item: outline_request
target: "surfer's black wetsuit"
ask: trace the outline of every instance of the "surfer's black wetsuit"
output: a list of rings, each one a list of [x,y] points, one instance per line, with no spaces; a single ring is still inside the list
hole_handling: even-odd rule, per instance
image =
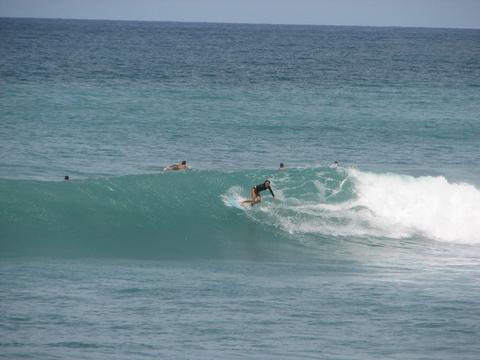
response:
[[[268,189],[273,197],[275,197],[275,196],[270,186],[266,186],[265,183],[263,183],[258,185],[257,185],[253,187],[254,190],[256,195],[259,196],[260,196],[260,192]]]

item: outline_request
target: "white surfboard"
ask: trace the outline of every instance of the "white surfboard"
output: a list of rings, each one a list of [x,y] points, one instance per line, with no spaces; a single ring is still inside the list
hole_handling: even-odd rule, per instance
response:
[[[250,204],[242,204],[242,200],[243,201],[247,199],[237,196],[232,196],[234,195],[227,197],[227,200],[226,198],[228,205],[229,205],[238,209],[245,211],[245,210],[249,210],[251,208]]]

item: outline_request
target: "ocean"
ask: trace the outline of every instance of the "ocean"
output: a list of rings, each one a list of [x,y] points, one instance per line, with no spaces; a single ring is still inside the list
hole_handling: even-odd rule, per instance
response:
[[[480,30],[452,29],[316,26],[26,19],[0,18],[0,358],[9,359],[241,359],[479,359],[480,349]],[[265,192],[261,203],[245,211],[228,206],[229,196],[249,196],[251,187],[269,178],[276,198]],[[186,160],[191,169],[184,171],[163,171],[166,166]]]

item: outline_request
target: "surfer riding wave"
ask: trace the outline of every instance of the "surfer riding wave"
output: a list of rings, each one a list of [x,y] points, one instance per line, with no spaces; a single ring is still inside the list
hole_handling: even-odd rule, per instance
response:
[[[252,206],[260,202],[261,202],[261,194],[260,194],[262,191],[269,190],[273,198],[275,198],[275,196],[271,187],[270,181],[269,180],[265,180],[265,182],[261,184],[252,187],[251,192],[251,200],[246,200],[242,201],[242,205],[249,204]]]

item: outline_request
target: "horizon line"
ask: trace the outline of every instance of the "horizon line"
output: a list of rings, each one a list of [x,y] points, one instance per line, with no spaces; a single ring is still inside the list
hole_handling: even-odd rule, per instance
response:
[[[254,25],[277,26],[303,26],[316,27],[314,26],[323,27],[353,27],[376,28],[402,28],[425,29],[474,30],[480,30],[480,27],[476,28],[470,27],[459,27],[437,26],[424,26],[402,25],[363,25],[329,24],[307,24],[285,23],[279,23],[233,22],[209,21],[196,21],[174,20],[157,20],[135,19],[136,20],[128,19],[112,19],[90,18],[51,17],[7,16],[0,16],[0,19],[19,19],[42,20],[61,20],[84,21],[100,21],[123,22],[158,22],[162,23],[209,24],[238,25]]]

